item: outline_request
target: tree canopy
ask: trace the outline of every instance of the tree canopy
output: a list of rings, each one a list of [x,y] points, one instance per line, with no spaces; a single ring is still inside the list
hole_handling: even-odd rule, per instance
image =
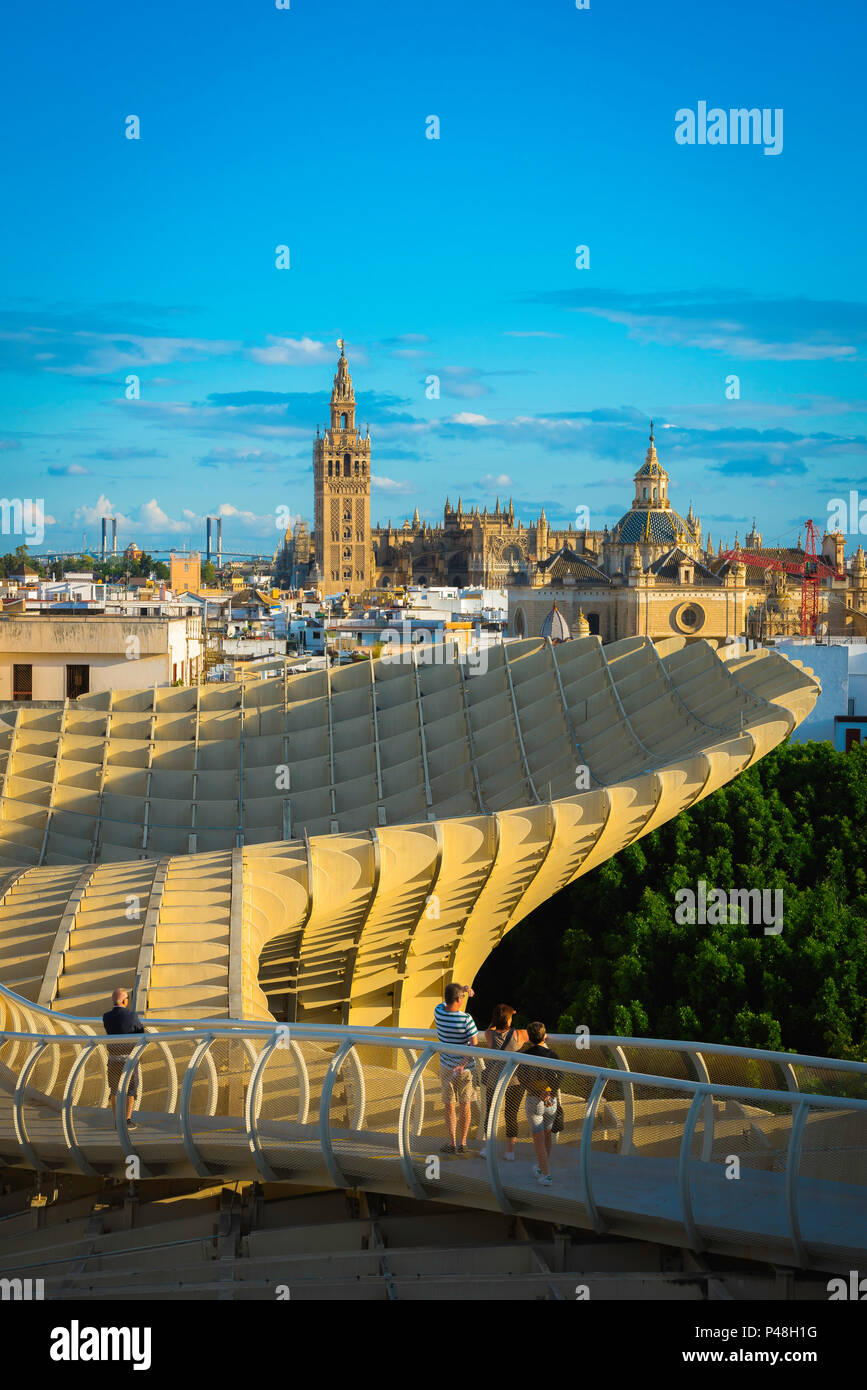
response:
[[[693,1039],[867,1060],[867,745],[857,745],[847,754],[836,752],[828,742],[783,745],[733,781],[568,887],[508,934],[481,971],[475,988],[482,1011],[502,998],[518,1005],[522,1018],[541,1018],[552,1031],[570,1032],[583,1023],[591,1032]],[[675,918],[677,889],[695,889],[702,879],[710,889],[782,889],[783,919],[780,934],[765,934],[763,926],[741,922],[679,924]]]

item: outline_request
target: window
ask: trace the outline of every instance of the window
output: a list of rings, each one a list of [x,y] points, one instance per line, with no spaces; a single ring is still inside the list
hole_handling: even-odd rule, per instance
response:
[[[172,677],[173,683],[177,680],[177,663],[173,663],[173,673]]]
[[[857,728],[850,728],[845,730],[845,750],[847,753],[856,745],[860,745],[861,741],[861,731]]]
[[[347,453],[344,457],[344,477],[351,477],[351,456]]]
[[[84,664],[66,664],[66,699],[76,699],[81,695],[89,692],[89,666]]]
[[[683,625],[687,627],[694,627],[698,621],[698,616],[695,609],[691,607],[685,607],[680,614],[680,620]]]
[[[600,635],[600,615],[597,613],[588,613],[587,618],[589,625],[591,635]]]
[[[29,701],[33,699],[32,688],[32,665],[15,663],[13,667],[13,701]]]
[[[342,412],[341,417],[341,429],[346,431],[347,425],[347,414]]]

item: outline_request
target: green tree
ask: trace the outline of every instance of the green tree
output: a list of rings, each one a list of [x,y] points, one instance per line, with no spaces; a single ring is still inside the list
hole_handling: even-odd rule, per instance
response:
[[[827,743],[784,744],[738,778],[563,890],[507,936],[481,971],[475,986],[482,1010],[502,998],[519,1004],[522,1017],[540,1017],[565,1032],[585,1023],[593,1032],[688,1038],[867,1060],[867,745],[839,754]],[[782,892],[783,931],[766,936],[763,925],[679,923],[675,920],[676,890],[696,887],[700,879],[712,888]]]

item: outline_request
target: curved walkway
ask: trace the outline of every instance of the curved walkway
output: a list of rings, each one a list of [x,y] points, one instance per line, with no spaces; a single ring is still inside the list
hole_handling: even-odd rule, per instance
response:
[[[305,1187],[361,1188],[483,1208],[783,1265],[847,1271],[867,1253],[867,1065],[695,1043],[601,1037],[552,1039],[563,1061],[533,1060],[538,1071],[561,1070],[564,1128],[552,1155],[553,1184],[543,1188],[533,1176],[533,1156],[521,1107],[517,1159],[505,1159],[504,1100],[516,1067],[528,1065],[516,1054],[508,1055],[486,1117],[475,1107],[470,1157],[445,1157],[437,1040],[426,1030],[349,1029],[304,1025],[154,1022],[144,1037],[106,1039],[99,1024],[53,1014],[0,989],[0,1158],[10,1166],[98,1175],[277,1181]],[[107,1060],[113,1048],[125,1056],[120,1092],[124,1095],[137,1066],[142,1079],[133,1129],[110,1106]],[[504,1054],[475,1049],[474,1057],[503,1063]]]

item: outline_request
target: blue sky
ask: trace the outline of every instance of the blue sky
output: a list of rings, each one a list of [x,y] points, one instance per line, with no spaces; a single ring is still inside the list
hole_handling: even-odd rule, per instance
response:
[[[292,0],[288,11],[262,0],[72,6],[51,2],[9,12],[0,98],[4,292],[0,304],[0,476],[3,494],[45,498],[46,546],[96,545],[101,513],[119,514],[121,543],[202,545],[205,514],[222,512],[225,550],[273,550],[278,508],[312,518],[311,440],[326,411],[340,334],[346,337],[362,423],[370,421],[374,456],[373,521],[440,515],[445,495],[481,504],[513,496],[518,516],[566,523],[585,505],[596,527],[627,510],[652,415],[675,506],[692,504],[715,539],[733,540],[756,515],[767,543],[791,541],[807,514],[823,521],[830,499],[865,480],[867,310],[863,263],[864,6],[854,1],[801,8],[760,0],[711,7],[594,0],[580,12],[571,0],[442,0],[428,6],[395,0]],[[678,145],[675,111],[707,106],[783,109],[783,152],[769,157],[760,146]],[[276,246],[290,246],[290,269],[275,268]],[[140,117],[141,139],[125,138],[127,116]],[[124,398],[130,372],[141,380],[139,400]],[[590,268],[575,268],[577,245],[590,246]],[[440,140],[425,138],[429,115],[440,118]],[[726,399],[728,376],[740,378],[740,399]],[[440,377],[440,399],[426,397],[429,375]]]

